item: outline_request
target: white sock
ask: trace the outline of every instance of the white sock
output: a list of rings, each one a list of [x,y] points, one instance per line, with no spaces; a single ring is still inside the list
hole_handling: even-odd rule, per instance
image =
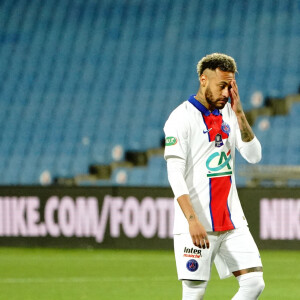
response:
[[[198,281],[186,280],[182,280],[182,300],[202,300],[204,296],[207,284],[207,281]]]
[[[265,286],[265,284],[263,278],[263,272],[250,272],[236,277],[239,283],[240,287],[238,291],[232,299],[233,300],[254,300],[258,299],[258,298],[262,292]]]

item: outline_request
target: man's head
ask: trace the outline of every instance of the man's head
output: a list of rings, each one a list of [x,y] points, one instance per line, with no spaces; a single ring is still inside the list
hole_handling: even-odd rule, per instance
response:
[[[200,96],[201,101],[208,109],[213,110],[216,108],[218,109],[222,109],[228,101],[229,95],[229,91],[231,87],[231,83],[235,78],[235,74],[237,70],[236,64],[233,58],[227,55],[218,53],[214,53],[204,57],[198,62],[197,67],[197,71],[199,78],[200,84],[200,88],[198,92],[197,96]]]

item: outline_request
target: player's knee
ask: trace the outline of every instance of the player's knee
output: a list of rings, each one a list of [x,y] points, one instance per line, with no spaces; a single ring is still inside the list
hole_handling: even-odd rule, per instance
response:
[[[258,298],[263,291],[265,286],[265,283],[262,276],[260,277],[256,277],[248,278],[247,280],[241,281],[240,286],[242,288],[244,288],[251,293],[252,297],[251,299],[258,299]]]
[[[205,292],[207,284],[207,281],[199,281],[183,280],[182,283],[182,300],[199,300],[203,299]]]
[[[258,296],[262,293],[265,287],[265,283],[262,277],[259,282],[257,284],[257,292]]]
[[[254,273],[249,273],[236,277],[239,282],[240,288],[236,295],[231,299],[236,300],[254,300],[258,299],[258,298],[264,289],[265,285],[265,283],[263,279],[263,273],[261,272],[252,272]]]
[[[265,283],[263,277],[257,277],[256,287],[257,297],[262,293],[265,287]]]
[[[261,272],[255,272],[250,274],[252,275],[254,275],[245,279],[247,280],[242,280],[240,286],[244,286],[247,288],[251,289],[253,294],[253,299],[257,299],[262,292],[265,286],[265,283],[263,277],[263,273]]]

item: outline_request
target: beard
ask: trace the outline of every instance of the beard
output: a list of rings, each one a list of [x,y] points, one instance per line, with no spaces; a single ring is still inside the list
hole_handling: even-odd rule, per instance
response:
[[[219,98],[215,99],[209,86],[208,86],[205,92],[205,98],[207,102],[208,103],[211,110],[212,111],[217,108],[218,109],[223,109],[227,102],[228,102],[228,98],[224,97],[223,98]]]

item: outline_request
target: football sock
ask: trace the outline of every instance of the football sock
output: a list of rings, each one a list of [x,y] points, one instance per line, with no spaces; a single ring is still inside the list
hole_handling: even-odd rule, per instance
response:
[[[207,281],[197,281],[187,280],[183,280],[182,283],[182,300],[199,300],[203,299],[205,292],[207,284]]]
[[[258,299],[258,298],[262,292],[265,286],[265,284],[263,278],[263,272],[253,272],[245,274],[236,277],[239,283],[240,287],[238,291],[232,299],[233,300],[254,300]]]

